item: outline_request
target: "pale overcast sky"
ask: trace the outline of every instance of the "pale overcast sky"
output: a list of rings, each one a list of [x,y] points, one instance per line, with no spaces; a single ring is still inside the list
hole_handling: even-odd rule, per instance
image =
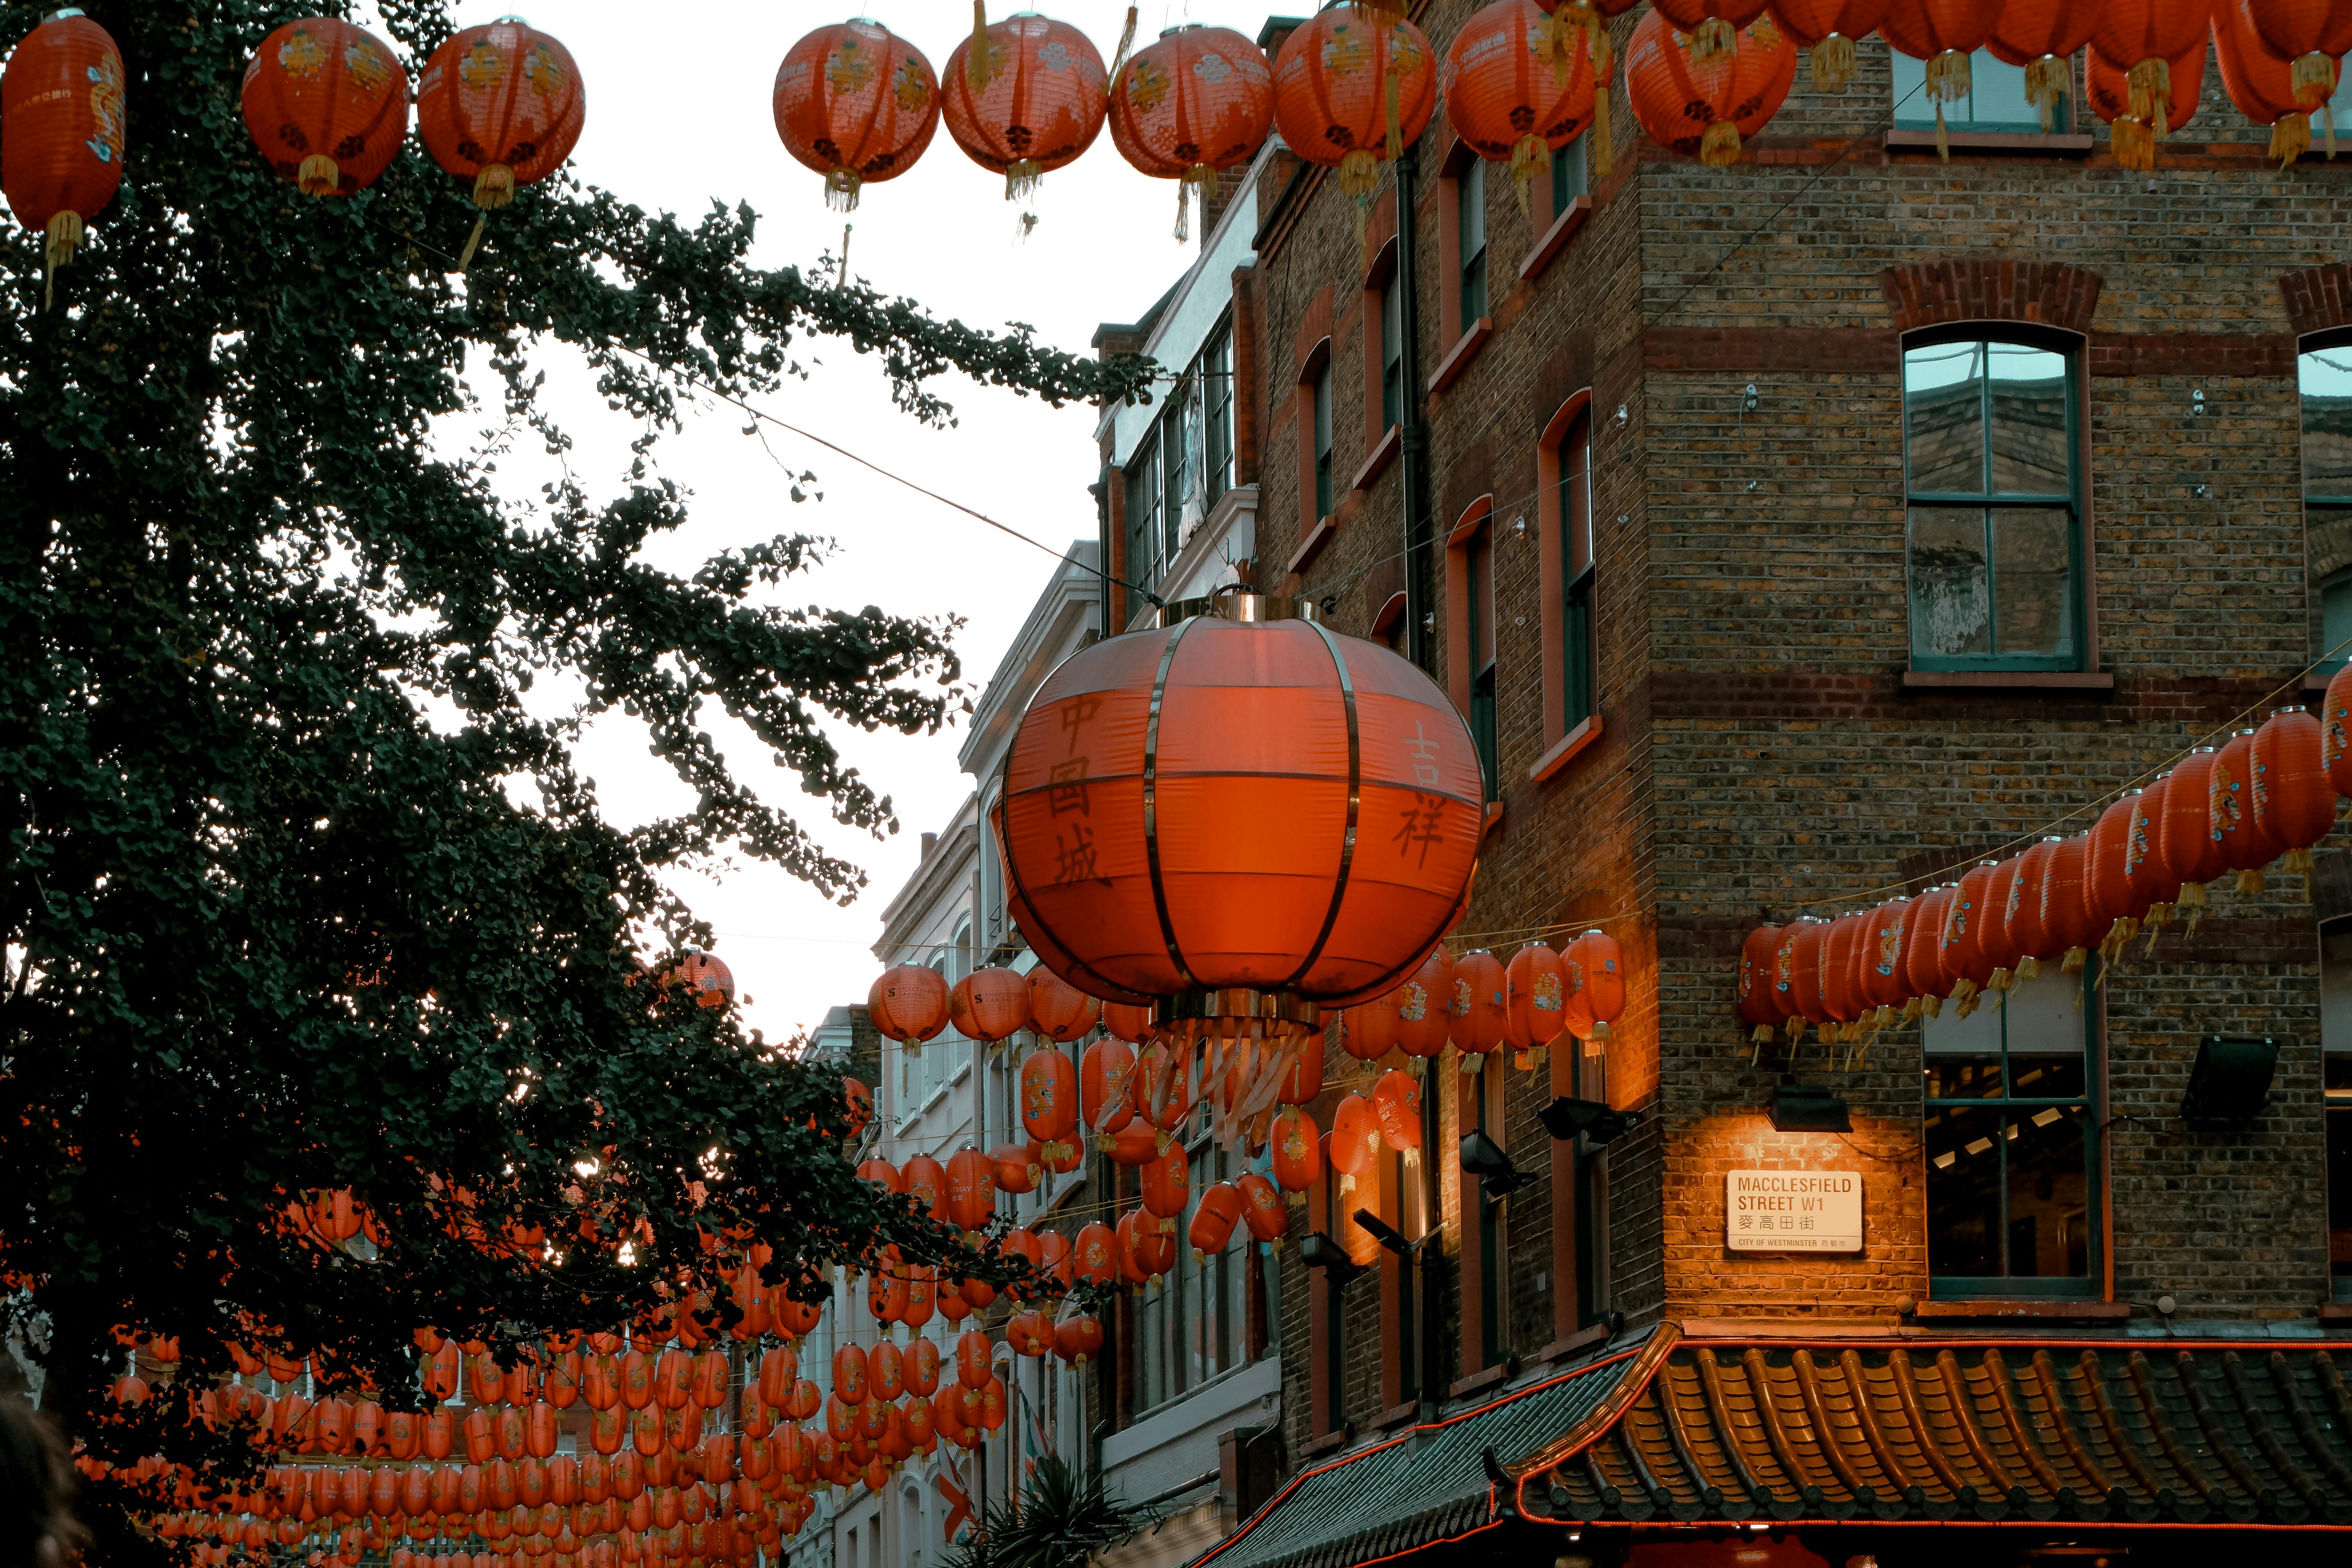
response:
[[[693,215],[715,198],[761,214],[759,264],[810,263],[840,242],[844,218],[824,206],[819,178],[787,155],[774,132],[770,97],[777,64],[802,34],[846,13],[796,1],[688,0],[658,8],[614,0],[532,0],[521,14],[567,44],[585,79],[589,113],[572,166],[578,177],[645,206]],[[967,159],[942,128],[910,174],[866,189],[851,241],[851,268],[885,292],[908,295],[977,327],[1028,321],[1046,343],[1084,353],[1099,321],[1134,320],[1177,279],[1196,252],[1172,240],[1173,186],[1130,170],[1104,133],[1083,159],[1043,182],[1035,233],[1020,241],[1001,179]],[[686,572],[713,552],[793,529],[836,536],[840,552],[785,601],[969,620],[956,639],[971,679],[991,674],[1056,563],[973,521],[772,428],[765,451],[738,411],[717,405],[662,446],[660,471],[693,490],[694,526],[661,547],[661,563]],[[943,826],[971,784],[956,766],[961,730],[926,739],[842,735],[844,752],[896,805],[903,831],[879,844],[814,812],[803,824],[869,873],[867,891],[844,910],[775,868],[754,864],[679,887],[719,932],[715,946],[751,998],[746,1020],[776,1039],[817,1024],[831,1005],[862,1001],[879,966],[870,954],[881,910],[916,866],[920,832]],[[1094,410],[1045,405],[950,376],[939,385],[961,417],[958,429],[931,431],[893,410],[879,370],[842,343],[798,344],[813,375],[761,401],[771,413],[892,467],[1057,547],[1093,534]],[[642,731],[615,715],[593,735],[583,758],[612,816],[624,822],[684,807],[686,793],[646,750]],[[627,469],[629,432],[562,362],[547,358],[555,405],[580,442],[572,460],[596,495],[614,494]],[[922,50],[937,70],[971,24],[969,0],[889,0],[877,18]],[[709,723],[741,773],[791,808],[812,805],[742,730]],[[1221,24],[1255,37],[1268,11],[1216,12],[1201,0],[1158,0],[1142,7],[1139,41],[1185,20]],[[1126,11],[1112,0],[1067,0],[1048,14],[1085,28],[1108,60]],[[546,459],[522,452],[502,465],[511,495],[532,494]],[[824,502],[793,505],[781,465],[818,474]],[[509,5],[485,0],[455,7],[466,26],[509,14]],[[447,434],[470,441],[478,419]]]

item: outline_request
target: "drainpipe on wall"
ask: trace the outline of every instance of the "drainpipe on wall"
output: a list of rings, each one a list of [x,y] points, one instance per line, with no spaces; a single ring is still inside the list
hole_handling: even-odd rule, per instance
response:
[[[1423,379],[1420,372],[1415,190],[1418,162],[1418,145],[1406,148],[1394,165],[1398,250],[1394,275],[1402,288],[1400,304],[1402,405],[1399,461],[1405,552],[1407,657],[1421,668],[1433,671],[1433,639],[1430,624],[1432,593],[1426,434],[1423,419]]]

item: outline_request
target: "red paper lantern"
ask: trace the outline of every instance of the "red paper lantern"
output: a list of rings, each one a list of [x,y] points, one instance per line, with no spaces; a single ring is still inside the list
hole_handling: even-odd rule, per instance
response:
[[[728,966],[714,955],[704,953],[690,953],[674,967],[662,973],[662,985],[681,987],[699,1006],[722,1007],[735,1000],[736,984]]]
[[[943,1222],[948,1219],[944,1199],[949,1185],[946,1170],[935,1157],[919,1152],[908,1160],[901,1168],[901,1191],[917,1200],[919,1212],[926,1217]]]
[[[124,145],[125,101],[123,65],[113,39],[99,24],[77,11],[53,15],[16,45],[0,79],[0,182],[13,213],[26,228],[46,234],[45,260],[50,274],[73,259],[87,221],[110,203],[121,183]]]
[[[2042,131],[2053,129],[2054,106],[2060,98],[2071,95],[2073,83],[2072,58],[2085,47],[2098,16],[2098,0],[2008,0],[1984,47],[2004,63],[2024,68],[2025,100],[2038,108]]]
[[[1378,1145],[1379,1124],[1372,1102],[1361,1095],[1351,1093],[1342,1098],[1334,1108],[1327,1155],[1331,1167],[1348,1177],[1361,1177],[1370,1168]]]
[[[1265,1174],[1250,1171],[1237,1178],[1234,1184],[1244,1199],[1243,1219],[1254,1238],[1261,1242],[1278,1245],[1288,1229],[1287,1209],[1279,1190]]]
[[[1704,58],[1654,10],[1638,25],[1626,51],[1629,95],[1636,118],[1653,139],[1712,168],[1737,163],[1743,140],[1757,133],[1779,109],[1794,79],[1795,49],[1769,18],[1759,18],[1737,34],[1735,47]]]
[[[417,83],[418,132],[427,150],[445,171],[471,184],[472,200],[484,213],[508,205],[517,190],[548,177],[568,159],[584,122],[584,92],[576,65],[562,43],[510,17],[458,31],[436,48]],[[483,230],[478,221],[457,268],[466,271]]]
[[[1810,87],[1816,92],[1843,93],[1848,89],[1855,66],[1855,43],[1877,29],[1890,0],[1772,0],[1769,13],[1796,47],[1808,50]]]
[[[1025,978],[1016,972],[1001,966],[982,966],[956,983],[949,994],[949,1017],[958,1031],[972,1040],[1000,1042],[1029,1026],[1031,1019],[1031,994]]]
[[[2083,892],[2089,836],[2078,835],[2058,840],[2043,868],[2041,915],[2044,946],[2037,958],[2061,957],[2063,971],[2071,973],[2083,968],[2088,944],[2101,933],[2094,928],[2094,917]]]
[[[2280,161],[2283,169],[2309,149],[2311,141],[2309,110],[2299,102],[2295,70],[2289,59],[2272,51],[2253,24],[2246,0],[2220,0],[2212,11],[2211,32],[2215,58],[2225,89],[2237,108],[2252,122],[2272,127],[2267,154]],[[2332,114],[2329,121],[2332,153]]]
[[[1367,198],[1377,184],[1379,163],[1394,159],[1425,130],[1436,105],[1436,75],[1432,47],[1418,28],[1402,17],[1370,17],[1339,6],[1320,11],[1290,34],[1274,65],[1276,125],[1286,145],[1307,162],[1337,169],[1340,189],[1351,197]]]
[[[1112,1038],[1139,1046],[1150,1041],[1152,1032],[1150,1006],[1105,1000],[1101,1015],[1103,1026]]]
[[[2300,706],[2280,709],[2256,731],[2251,749],[2252,805],[2258,826],[2284,847],[2283,869],[2307,875],[2311,868],[2311,847],[2324,838],[2335,825],[2337,799],[2322,760],[2322,741],[2319,722]]]
[[[2243,0],[2239,8],[2268,50],[2289,63],[2294,102],[2305,110],[2317,110],[2330,101],[2338,84],[2339,59],[2352,49],[2352,0]],[[2216,35],[2220,36],[2223,9],[2233,8],[2215,0]],[[2329,121],[2330,148],[2333,152],[2333,121]]]
[[[845,1343],[836,1349],[833,1362],[833,1397],[845,1405],[853,1406],[862,1402],[866,1396],[867,1363],[863,1351],[856,1344]]]
[[[1212,184],[1220,173],[1247,165],[1274,122],[1272,71],[1262,49],[1233,29],[1190,24],[1164,31],[1159,39],[1129,58],[1112,83],[1107,110],[1114,144],[1125,159],[1144,175],[1178,180],[1179,203],[1175,238],[1189,238],[1187,192]]]
[[[377,180],[398,153],[408,127],[408,78],[391,49],[364,29],[340,18],[320,16],[287,23],[269,34],[246,70],[241,94],[242,113],[255,145],[278,175],[313,197],[353,194]]]
[[[1396,1047],[1410,1057],[1424,1059],[1436,1057],[1446,1045],[1454,1020],[1453,1005],[1457,994],[1452,954],[1440,943],[1423,959],[1410,979],[1391,994],[1396,998]]]
[[[1914,900],[1899,897],[1879,906],[1872,917],[1870,940],[1864,944],[1863,986],[1865,998],[1876,1007],[1899,1007],[1910,995],[1903,968],[1904,952],[1916,907]]]
[[[1396,993],[1392,992],[1345,1009],[1340,1016],[1339,1033],[1341,1047],[1349,1057],[1361,1061],[1377,1061],[1395,1048],[1398,1022]]]
[[[1101,1002],[1072,986],[1044,965],[1034,966],[1025,976],[1030,994],[1031,1026],[1050,1039],[1066,1044],[1080,1039],[1093,1029],[1099,1017]]]
[[[1110,1226],[1096,1220],[1081,1227],[1072,1244],[1069,1266],[1074,1279],[1094,1284],[1110,1283],[1117,1271],[1117,1235]]]
[[[1475,751],[1461,716],[1423,672],[1379,645],[1331,635],[1307,619],[1239,620],[1286,605],[1252,595],[1224,595],[1213,613],[1097,643],[1064,662],[1046,680],[1015,733],[996,817],[1016,921],[1047,965],[1094,994],[1163,997],[1160,1027],[1189,1038],[1247,1019],[1255,1034],[1300,1035],[1320,1029],[1312,1004],[1345,1005],[1388,991],[1428,952],[1463,904],[1485,811]]]
[[[1979,919],[1978,944],[1979,963],[1987,968],[1986,988],[2006,992],[2011,988],[2022,953],[2011,935],[2010,913],[2017,905],[2019,881],[2024,870],[2025,858],[2022,854],[2007,858],[1995,868],[1986,885],[1987,902]]]
[[[2252,751],[2253,730],[2237,730],[2213,760],[2209,775],[2209,832],[2220,848],[2224,868],[2239,873],[2236,887],[2240,893],[2257,894],[2263,890],[2263,868],[2277,858],[2285,847],[2255,812],[2252,797],[2253,767]]]
[[[1945,883],[1915,899],[1906,931],[1903,967],[1906,989],[1911,996],[1921,999],[1930,1016],[1936,1015],[1938,1002],[1948,990],[1940,964],[1940,952],[1946,907],[1957,885]],[[1784,940],[1780,961],[1785,977],[1783,983],[1793,1005],[1795,995],[1794,927]]]
[[[1456,1047],[1465,1054],[1478,1055],[1499,1048],[1505,1042],[1507,1015],[1505,966],[1489,951],[1478,950],[1462,955],[1454,964],[1454,994],[1450,1036]]]
[[[1759,1044],[1768,1039],[1782,1015],[1775,1005],[1773,979],[1783,928],[1769,924],[1752,929],[1744,939],[1735,1002],[1739,1018],[1754,1029],[1754,1040]]]
[[[1102,1324],[1091,1315],[1078,1314],[1064,1320],[1055,1327],[1055,1352],[1065,1363],[1082,1367],[1099,1352],[1104,1338]]]
[[[1790,927],[1784,940],[1784,960],[1795,1014],[1817,1027],[1829,1021],[1822,984],[1825,943],[1829,931],[1828,923],[1808,915]],[[1940,963],[1940,935],[1937,952]]]
[[[1197,1261],[1209,1255],[1223,1252],[1242,1215],[1244,1203],[1239,1191],[1232,1183],[1220,1182],[1204,1188],[1188,1229],[1188,1241]]]
[[[2005,0],[1892,0],[1880,22],[1880,32],[1895,51],[1924,62],[1925,96],[1935,107],[1938,152],[1948,157],[1944,104],[1966,99],[1972,90],[1969,55],[1988,44],[2003,11]]]
[[[1372,1095],[1372,1107],[1381,1131],[1392,1146],[1400,1150],[1414,1150],[1420,1148],[1422,1133],[1422,1113],[1420,1087],[1411,1076],[1392,1068],[1376,1080]]]
[[[1080,1092],[1082,1121],[1099,1134],[1116,1133],[1133,1120],[1132,1087],[1138,1061],[1133,1046],[1115,1038],[1097,1041],[1087,1047],[1080,1065]]]
[[[1853,1026],[1865,1009],[1858,988],[1855,953],[1861,943],[1866,915],[1857,910],[1833,919],[1821,947],[1823,1005],[1831,1021],[1841,1026]]]
[[[942,110],[951,137],[975,163],[1006,175],[1006,200],[1025,199],[1044,174],[1073,161],[1089,147],[1104,125],[1107,72],[1094,44],[1075,26],[1023,12],[984,27],[984,47],[975,52],[973,36],[961,40],[946,59]]]
[[[1520,1049],[1547,1046],[1559,1036],[1565,1024],[1563,1006],[1568,984],[1566,970],[1559,954],[1548,945],[1538,942],[1523,947],[1514,955],[1506,971],[1507,1032],[1511,1044]]]
[[[944,1029],[949,1020],[949,985],[940,973],[924,965],[901,964],[886,971],[869,989],[869,1012],[877,1030],[886,1037],[902,1043],[921,1043],[933,1038]]]
[[[2129,825],[2137,808],[2139,791],[2129,791],[2104,810],[2091,830],[2085,854],[2085,903],[2095,934],[2100,935],[2102,955],[2111,959],[2133,932],[2143,909],[2135,906],[2136,892],[2126,874],[2126,862]]]
[[[857,1177],[875,1184],[886,1192],[901,1194],[907,1190],[903,1173],[890,1162],[877,1155],[870,1155],[856,1166]]]
[[[1121,1217],[1117,1228],[1129,1282],[1139,1284],[1172,1270],[1176,1255],[1173,1234],[1161,1228],[1160,1223],[1139,1211],[1132,1211]]]
[[[2125,71],[2130,119],[2147,124],[2155,140],[2166,135],[2176,102],[2193,112],[2195,99],[2179,96],[2170,79],[2170,63],[2194,48],[2201,51],[2215,16],[2212,0],[2102,0],[2095,8],[2089,43],[2107,63]]]
[[[795,160],[824,176],[827,205],[835,211],[856,210],[863,184],[886,181],[907,172],[925,151],[940,122],[940,96],[937,79],[923,54],[878,23],[860,18],[817,28],[799,40],[781,62],[772,90],[772,110],[779,137]]]
[[[1620,944],[1600,929],[1589,930],[1572,942],[1563,956],[1570,994],[1582,1002],[1592,1021],[1588,1037],[1605,1044],[1611,1039],[1611,1027],[1622,1016],[1624,1005],[1624,966]]]
[[[2166,923],[2180,889],[2179,879],[2172,873],[2164,851],[2163,817],[2174,776],[2168,772],[2135,797],[2125,840],[2124,876],[2131,889],[2131,898],[2145,910],[2145,923],[2151,928]]]
[[[950,1222],[966,1232],[982,1228],[993,1215],[995,1208],[996,1179],[994,1163],[977,1148],[968,1144],[952,1155],[946,1167],[946,1210]]]
[[[1461,140],[1485,160],[1507,163],[1525,204],[1530,180],[1549,171],[1554,152],[1564,148],[1593,124],[1595,92],[1592,58],[1584,51],[1557,49],[1552,41],[1553,25],[1533,0],[1496,0],[1465,20],[1448,48],[1441,73],[1441,89],[1449,121]]]
[[[1321,1173],[1319,1131],[1311,1114],[1297,1107],[1285,1107],[1274,1121],[1270,1140],[1273,1151],[1272,1170],[1276,1182],[1288,1192],[1304,1192]]]
[[[2181,880],[2179,905],[2191,910],[2191,924],[2206,900],[2204,887],[2225,870],[2219,842],[2212,834],[2210,820],[2211,772],[2218,753],[2210,746],[2194,748],[2174,770],[2166,794],[2162,821],[2162,846],[2168,871]]]
[[[1066,1053],[1049,1047],[1034,1052],[1022,1066],[1020,1083],[1022,1122],[1031,1137],[1048,1146],[1047,1154],[1055,1152],[1054,1146],[1071,1141],[1076,1124],[1079,1100],[1076,1074]]]
[[[2152,121],[2133,111],[2134,97],[2127,68],[2110,61],[2095,46],[2087,56],[2085,92],[2093,110],[2110,125],[2112,149],[2119,165],[2142,170],[2153,169],[2157,136]],[[2201,32],[2190,48],[2166,63],[2167,132],[2181,131],[2193,118],[2201,94],[2202,77],[2207,50],[2207,35]]]
[[[1188,1153],[1181,1144],[1173,1144],[1162,1154],[1140,1167],[1139,1189],[1142,1205],[1147,1213],[1160,1219],[1171,1219],[1181,1215],[1190,1199],[1190,1166]]]

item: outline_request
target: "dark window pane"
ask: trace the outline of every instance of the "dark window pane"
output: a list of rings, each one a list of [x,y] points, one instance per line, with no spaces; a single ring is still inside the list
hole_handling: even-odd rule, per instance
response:
[[[1959,342],[1912,349],[1905,354],[1905,395],[1910,492],[1981,494],[1985,487],[1982,375],[1985,346],[1982,342]]]
[[[1587,138],[1580,135],[1565,147],[1552,153],[1550,177],[1553,217],[1557,219],[1576,197],[1588,193]]]
[[[2067,411],[2068,384],[2064,359],[2054,352],[2016,344],[1997,342],[1988,345],[1991,424],[1991,479],[1995,494],[2065,495],[2071,493]]]
[[[1992,650],[1983,512],[1976,508],[1913,507],[1910,515],[1914,649],[1919,653],[1945,657],[1990,654]]]
[[[2305,495],[2312,498],[2352,498],[2352,345],[2305,353],[2299,359]]]
[[[1996,649],[2002,655],[2062,657],[2074,652],[2070,513],[2062,509],[1997,509],[1990,514],[1993,542],[1993,579],[1997,586]]]
[[[1991,1110],[1944,1110],[1926,1128],[1929,1268],[1932,1275],[1986,1278],[2000,1276],[2001,1215],[2000,1117]]]
[[[2088,1274],[2088,1202],[2082,1108],[2049,1107],[2035,1111],[2014,1111],[2003,1132],[2007,1140],[2009,1274],[2015,1277],[2076,1278]]]
[[[2331,1275],[2338,1280],[2352,1280],[2352,1054],[2331,1052],[2324,1058],[2330,1268]]]

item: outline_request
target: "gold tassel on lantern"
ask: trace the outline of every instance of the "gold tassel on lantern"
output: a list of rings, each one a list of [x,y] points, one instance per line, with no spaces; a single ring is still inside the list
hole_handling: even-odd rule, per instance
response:
[[[1913,996],[1906,1001],[1896,1020],[1898,1026],[1907,1025],[1918,1019],[1923,1010],[1922,997]]]
[[[1963,1019],[1971,1016],[1977,1006],[1978,988],[1974,982],[1964,976],[1955,984],[1950,998],[1956,1005],[1956,1017]]]
[[[1552,159],[1550,149],[1542,138],[1530,133],[1521,137],[1514,146],[1509,164],[1522,212],[1532,220],[1531,183],[1538,174],[1549,174]]]
[[[2119,166],[2143,171],[2153,171],[2154,165],[2155,138],[2148,126],[2140,121],[2126,116],[2115,119],[2110,127],[2112,151]]]
[[[842,165],[831,171],[825,180],[825,196],[828,209],[839,212],[850,212],[857,209],[863,177],[855,170]]]
[[[2071,60],[2050,56],[2044,56],[2028,63],[2024,68],[2024,89],[2027,101],[2034,105],[2039,111],[2042,131],[2047,134],[2053,130],[2053,110],[2060,99],[2071,98],[2073,79]]]
[[[966,60],[966,79],[969,89],[975,93],[984,90],[994,75],[985,10],[985,0],[973,0],[973,25]]]
[[[2085,950],[2078,945],[2067,949],[2062,961],[2061,969],[2062,973],[2080,973],[2084,967],[2087,956]]]
[[[340,171],[335,160],[330,156],[314,153],[303,159],[298,170],[296,184],[303,193],[315,196],[333,195],[340,186]]]
[[[1042,164],[1036,160],[1024,158],[1009,164],[1006,169],[1006,200],[1011,201],[1024,200],[1034,193],[1042,177]]]
[[[2038,979],[2041,973],[2041,965],[2038,957],[2029,954],[2021,958],[2012,973],[2011,989]]]
[[[1688,54],[1693,63],[1704,63],[1718,57],[1734,53],[1737,48],[1737,33],[1728,21],[1719,17],[1708,17],[1701,21],[1689,34]]]
[[[2311,136],[2308,114],[2296,113],[2284,116],[2273,124],[2267,156],[2278,161],[2283,171],[2291,166],[2302,155],[2310,150]]]
[[[1355,222],[1356,237],[1367,268],[1370,265],[1369,227],[1371,196],[1379,182],[1379,161],[1369,148],[1354,148],[1344,154],[1338,167],[1337,181],[1341,192],[1353,199],[1356,205]]]
[[[2143,951],[2143,958],[2152,956],[2164,927],[2169,923],[2174,905],[2159,902],[2151,905],[2144,917],[2143,929],[2147,932],[2147,942]]]
[[[2236,877],[2234,890],[2238,895],[2244,897],[2260,897],[2267,890],[2264,870],[2258,868],[2240,870]]]
[[[2206,887],[2202,884],[2184,883],[2175,905],[2175,909],[2186,909],[2189,912],[2183,935],[2192,934],[2207,903]]]
[[[1741,142],[1735,122],[1726,120],[1710,123],[1700,141],[1699,162],[1710,169],[1726,167],[1738,163]]]
[[[1206,189],[1216,183],[1220,175],[1211,165],[1197,163],[1188,168],[1178,181],[1178,213],[1173,237],[1179,241],[1188,241],[1190,200],[1196,193],[1200,195],[1204,228],[1207,225]]]
[[[1948,127],[1944,111],[1944,103],[1963,100],[1972,89],[1969,54],[1948,48],[1924,63],[1925,93],[1935,106],[1937,147],[1940,157],[1948,162]]]
[[[47,226],[44,248],[45,263],[45,309],[54,306],[54,275],[58,268],[70,264],[84,237],[84,222],[78,213],[69,210],[58,212]]]
[[[2307,111],[2317,110],[2325,116],[2327,156],[2332,159],[2336,153],[2336,138],[2332,110],[2332,97],[2338,81],[2337,63],[2325,53],[2312,52],[2296,58],[2291,65],[2291,82],[2297,106]]]
[[[2311,882],[2314,867],[2311,848],[2307,847],[2290,848],[2277,864],[2281,871],[2297,875],[2301,878],[2299,901],[2308,904],[2311,900]]]
[[[1811,86],[1815,92],[1841,94],[1846,92],[1856,66],[1856,51],[1853,40],[1839,33],[1832,33],[1814,45],[1809,53],[1809,68]]]
[[[2142,60],[2132,66],[2126,76],[2131,117],[2147,124],[2155,139],[2160,139],[2168,132],[2167,116],[2172,101],[2168,61],[2159,58]]]

